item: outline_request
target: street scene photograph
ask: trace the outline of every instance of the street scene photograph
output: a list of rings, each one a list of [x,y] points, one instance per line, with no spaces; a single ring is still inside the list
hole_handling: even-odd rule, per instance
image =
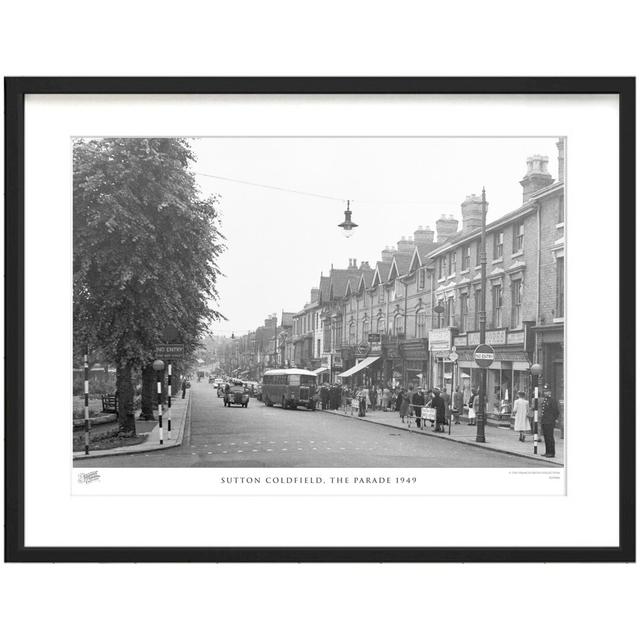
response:
[[[567,438],[565,395],[565,206],[566,138],[551,137],[300,137],[102,138],[73,139],[73,466],[80,469],[79,482],[91,483],[100,468],[384,468],[405,470],[435,468],[564,469]]]

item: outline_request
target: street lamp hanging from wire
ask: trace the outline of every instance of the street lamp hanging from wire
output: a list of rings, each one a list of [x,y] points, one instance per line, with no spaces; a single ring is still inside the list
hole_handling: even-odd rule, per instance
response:
[[[351,237],[355,231],[355,228],[359,226],[359,225],[352,221],[351,218],[352,213],[350,210],[350,201],[347,201],[347,208],[344,213],[345,219],[343,222],[338,225],[341,228],[344,235],[347,238]]]

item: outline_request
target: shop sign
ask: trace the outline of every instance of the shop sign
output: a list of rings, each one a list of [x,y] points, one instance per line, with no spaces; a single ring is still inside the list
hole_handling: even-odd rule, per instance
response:
[[[485,344],[506,344],[506,329],[497,330],[487,331],[485,335]]]
[[[485,331],[485,344],[501,345],[506,343],[507,333],[506,329],[501,329],[497,330]],[[480,345],[480,332],[473,332],[468,334],[468,346]]]
[[[454,341],[453,341],[455,346],[467,346],[467,337],[466,335],[464,336],[458,336],[454,337]]]
[[[334,368],[341,368],[343,365],[343,361],[341,356],[335,355],[334,358]]]
[[[372,343],[369,352],[369,354],[381,354],[382,352],[382,347],[381,343]]]
[[[442,329],[436,329],[429,331],[428,341],[429,339],[429,351],[449,351],[451,346],[451,331],[447,327]]]
[[[507,337],[507,344],[524,344],[524,331],[518,331],[516,332],[510,332]]]
[[[369,333],[368,336],[368,342],[373,343],[380,343],[381,341],[381,334],[379,333]]]
[[[332,357],[331,354],[325,354],[321,356],[321,364],[324,368],[325,367],[331,368],[331,361]]]

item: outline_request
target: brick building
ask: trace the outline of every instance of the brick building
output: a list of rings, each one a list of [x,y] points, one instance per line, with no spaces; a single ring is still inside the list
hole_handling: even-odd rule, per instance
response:
[[[322,275],[303,308],[288,319],[291,328],[285,331],[281,364],[286,363],[316,371],[323,380],[391,385],[417,383],[427,386],[461,387],[466,398],[479,382],[479,372],[472,353],[479,342],[481,197],[472,193],[461,204],[461,224],[451,215],[442,215],[436,222],[436,232],[420,226],[411,237],[402,237],[394,247],[387,246],[374,266],[351,259],[346,269],[331,268],[327,276]],[[543,379],[551,385],[555,398],[564,403],[564,140],[557,142],[559,173],[557,181],[547,171],[548,158],[541,156],[530,156],[522,181],[522,204],[486,225],[487,274],[486,291],[487,329],[486,341],[496,350],[496,359],[488,371],[487,393],[490,414],[507,413],[517,391],[530,392],[530,366],[534,361],[543,364]],[[264,344],[262,333],[274,330],[266,325],[256,330],[256,344]],[[454,348],[458,356],[456,364],[448,357]]]

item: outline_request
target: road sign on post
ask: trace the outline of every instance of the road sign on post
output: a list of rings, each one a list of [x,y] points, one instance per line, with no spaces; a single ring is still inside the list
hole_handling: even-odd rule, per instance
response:
[[[495,353],[494,348],[486,344],[482,344],[475,348],[474,355],[474,359],[477,365],[481,368],[488,368],[494,362],[495,358]]]
[[[450,361],[455,362],[458,360],[459,356],[455,351],[453,351],[449,353],[448,358]]]
[[[184,355],[184,344],[174,344],[162,343],[156,345],[155,353],[156,357],[162,359],[162,358],[169,359],[183,357]]]

